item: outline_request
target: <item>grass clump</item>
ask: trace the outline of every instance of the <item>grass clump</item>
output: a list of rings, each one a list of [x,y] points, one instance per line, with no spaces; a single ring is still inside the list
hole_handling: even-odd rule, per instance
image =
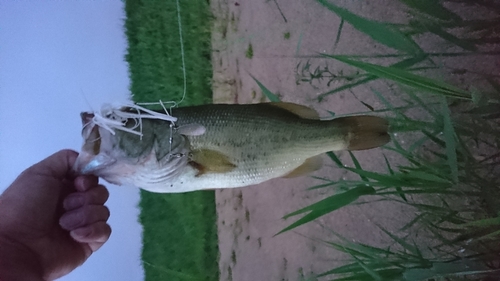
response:
[[[246,58],[251,59],[253,58],[253,48],[251,43],[249,43],[248,47],[245,53]]]
[[[299,64],[296,70],[300,77],[296,82],[326,83],[328,88],[336,80],[344,83],[319,95],[319,101],[328,96],[379,80],[385,80],[388,89],[396,89],[404,104],[393,105],[385,96],[395,96],[391,90],[379,91],[371,87],[372,93],[385,108],[375,110],[372,106],[361,101],[368,109],[366,113],[385,113],[390,122],[393,139],[392,143],[384,147],[386,172],[375,172],[364,170],[354,154],[350,153],[349,165],[332,153],[327,153],[335,166],[355,176],[360,180],[345,180],[316,178],[324,182],[311,189],[332,189],[333,195],[287,215],[283,218],[302,216],[279,233],[288,231],[348,205],[355,204],[360,197],[365,200],[364,204],[382,200],[404,205],[415,210],[415,215],[397,234],[378,227],[395,242],[390,247],[380,248],[350,241],[333,232],[334,241],[324,240],[325,245],[346,253],[352,259],[343,266],[320,273],[316,277],[331,280],[443,280],[493,280],[484,278],[500,274],[500,246],[497,242],[500,237],[500,180],[497,176],[500,171],[500,86],[497,76],[486,73],[474,73],[466,68],[461,71],[474,74],[477,87],[484,90],[465,90],[450,83],[427,76],[430,71],[442,70],[434,58],[447,56],[459,59],[471,54],[480,55],[479,46],[498,40],[491,26],[497,26],[500,10],[490,1],[453,1],[474,8],[481,7],[496,12],[496,17],[476,19],[463,19],[443,5],[443,1],[401,1],[413,16],[409,22],[402,24],[384,23],[361,17],[335,5],[331,1],[317,0],[327,9],[341,17],[343,22],[366,34],[379,44],[392,48],[397,54],[344,56],[335,54],[312,56],[310,58],[323,58],[324,66],[313,67],[309,62]],[[444,44],[460,51],[438,53],[424,50],[412,37],[429,34],[441,40]],[[353,74],[336,73],[327,67],[330,60],[342,61],[355,69]],[[415,237],[424,233],[432,238],[429,244],[419,245]],[[388,66],[371,62],[388,57],[400,60]],[[263,92],[271,99],[276,97],[258,82]],[[389,155],[404,160],[402,164],[391,163]],[[458,34],[452,30],[459,27],[463,32]],[[414,110],[421,112],[415,117]]]
[[[194,192],[185,194],[157,194],[141,191],[140,213],[140,221],[144,228],[142,258],[146,276],[144,280],[219,280],[217,234],[215,204],[215,195],[213,191]],[[181,101],[184,89],[184,79],[176,1],[150,1],[129,0],[125,2],[126,17],[125,26],[129,45],[126,59],[129,64],[131,83],[131,90],[134,102]],[[183,40],[185,68],[187,79],[187,93],[180,106],[211,103],[212,92],[209,83],[212,76],[210,57],[210,35],[209,24],[211,17],[208,3],[203,1],[179,1]]]

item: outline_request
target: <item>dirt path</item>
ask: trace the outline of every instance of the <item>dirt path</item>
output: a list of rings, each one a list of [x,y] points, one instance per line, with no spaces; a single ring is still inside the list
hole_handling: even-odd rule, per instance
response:
[[[312,273],[318,273],[333,268],[343,256],[326,245],[314,239],[334,239],[327,227],[349,239],[374,245],[386,245],[390,240],[380,231],[375,222],[394,232],[405,223],[414,210],[404,209],[399,205],[385,203],[351,206],[320,218],[317,223],[311,223],[275,237],[276,233],[292,222],[293,218],[286,221],[280,219],[286,214],[333,194],[328,190],[307,191],[306,189],[322,182],[309,177],[302,177],[293,179],[276,179],[257,186],[216,192],[218,218],[221,280],[306,280],[314,277]],[[337,16],[314,1],[248,1],[218,0],[210,2],[216,18],[216,25],[213,33],[214,103],[253,103],[265,101],[260,89],[250,75],[262,82],[269,90],[279,94],[283,101],[295,102],[313,107],[323,116],[329,116],[328,110],[341,114],[367,110],[359,100],[376,108],[380,106],[368,87],[357,87],[355,93],[343,93],[332,96],[318,104],[316,97],[326,89],[326,83],[297,83],[296,69],[301,70],[308,60],[299,56],[332,53],[340,20]],[[354,30],[346,23],[336,49],[335,54],[373,54],[388,51],[382,46],[376,45],[366,36]],[[381,171],[384,166],[381,151],[377,149],[355,153],[363,167],[368,170]],[[344,1],[350,10],[361,15],[366,15],[377,9],[369,5],[398,5],[392,1],[377,1],[371,4],[364,1]],[[325,158],[326,166],[315,174],[333,179],[348,177],[336,168]],[[338,74],[345,66],[328,60],[328,68]],[[311,70],[318,66],[325,66],[326,60],[310,59]],[[390,19],[395,20],[406,15],[393,14],[401,8],[390,9]],[[375,18],[386,19],[388,15],[378,13]],[[372,83],[372,87],[388,87],[384,84]],[[346,153],[338,153],[344,160]]]
[[[280,94],[282,100],[308,105],[316,109],[324,116],[328,116],[326,109],[340,114],[367,110],[353,95],[340,94],[319,104],[314,98],[325,89],[325,83],[312,87],[307,83],[297,84],[295,71],[298,64],[304,65],[308,60],[296,57],[332,51],[340,21],[338,17],[313,1],[294,1],[281,6],[279,1],[245,1],[240,2],[221,0],[212,2],[212,7],[218,18],[213,40],[214,82],[214,103],[253,103],[265,100],[258,86],[252,78],[251,74],[273,92]],[[305,189],[321,182],[310,177],[292,179],[277,179],[255,186],[239,189],[216,191],[218,217],[221,280],[303,280],[338,265],[337,259],[346,258],[324,244],[312,239],[334,239],[328,230],[315,222],[275,237],[273,235],[295,220],[285,220],[280,219],[286,214],[333,194],[327,190],[309,191]],[[364,206],[352,206],[321,218],[318,222],[354,241],[382,244],[388,240],[374,224],[374,220],[393,231],[404,222],[405,211],[394,205],[373,204]],[[337,53],[353,54],[366,52],[373,48],[384,49],[379,46],[373,46],[370,40],[346,26],[336,50]],[[383,159],[379,150],[356,153],[365,169],[377,170]],[[314,175],[338,179],[346,177],[325,158],[326,166]],[[355,96],[376,107],[377,103],[366,88],[359,88]],[[370,11],[370,6],[352,7],[357,11]],[[312,66],[322,65],[320,60],[310,60]],[[358,42],[354,46],[349,42]]]

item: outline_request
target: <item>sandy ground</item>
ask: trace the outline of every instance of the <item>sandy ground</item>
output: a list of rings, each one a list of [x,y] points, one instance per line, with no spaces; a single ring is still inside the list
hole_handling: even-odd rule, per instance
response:
[[[387,48],[373,43],[371,39],[345,24],[340,41],[334,51],[334,44],[340,20],[337,16],[314,1],[250,1],[216,0],[210,2],[216,18],[213,35],[214,103],[254,103],[266,100],[251,75],[260,81],[270,90],[279,94],[282,100],[312,106],[323,116],[329,116],[328,110],[341,114],[366,111],[359,99],[376,108],[382,108],[367,86],[357,87],[355,93],[346,92],[331,96],[318,104],[316,97],[326,89],[326,82],[310,84],[306,82],[298,83],[296,69],[300,69],[309,59],[300,57],[321,53],[352,54],[370,54],[387,52]],[[376,223],[395,233],[415,211],[395,204],[384,203],[350,206],[320,218],[316,223],[310,223],[280,235],[273,235],[294,221],[294,218],[283,220],[284,215],[333,194],[331,190],[322,189],[311,191],[305,189],[323,182],[309,177],[291,179],[276,179],[259,185],[237,189],[221,190],[216,192],[218,219],[221,280],[308,280],[314,280],[314,273],[320,273],[339,265],[339,260],[346,258],[319,240],[335,240],[329,229],[351,240],[376,245],[388,245],[390,239],[377,227]],[[394,13],[398,10],[393,1],[379,1],[372,3],[365,1],[336,1],[336,5],[341,5],[360,15],[369,15],[373,18],[397,20],[406,15]],[[355,153],[361,164],[367,170],[380,171],[384,169],[383,157],[379,149]],[[335,168],[329,159],[325,158],[325,166],[313,175],[337,179],[345,178],[350,176]],[[311,69],[327,64],[336,73],[348,67],[330,60],[311,59]],[[381,11],[370,5],[384,6],[390,4],[395,8],[385,13],[378,12],[375,17],[369,13],[375,10]],[[368,85],[386,91],[387,85],[379,82]],[[337,154],[347,160],[346,153],[342,152]],[[251,45],[253,55],[248,54]]]

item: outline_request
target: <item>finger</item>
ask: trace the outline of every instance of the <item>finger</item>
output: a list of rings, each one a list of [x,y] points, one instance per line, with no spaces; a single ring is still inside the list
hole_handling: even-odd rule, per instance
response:
[[[102,185],[98,185],[86,191],[82,192],[76,192],[72,193],[65,198],[63,202],[64,209],[68,211],[76,209],[81,207],[85,205],[102,205],[106,202],[109,197],[109,193],[107,189]]]
[[[111,227],[107,223],[103,222],[96,222],[96,223],[79,228],[74,230],[70,232],[71,237],[76,241],[83,243],[87,243],[90,247],[93,252],[97,251],[109,238],[111,234]]]
[[[89,189],[98,185],[98,177],[91,175],[83,175],[76,177],[74,181],[75,189],[79,191],[85,191]]]
[[[60,226],[64,229],[70,231],[88,225],[101,221],[105,222],[110,217],[110,213],[107,207],[102,205],[86,205],[82,207],[74,210],[73,210],[62,215],[59,221]]]

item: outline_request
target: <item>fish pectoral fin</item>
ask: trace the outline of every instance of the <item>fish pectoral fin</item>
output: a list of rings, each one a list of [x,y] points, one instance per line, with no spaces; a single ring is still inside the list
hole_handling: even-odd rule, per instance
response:
[[[187,136],[197,136],[202,135],[205,133],[206,129],[203,125],[194,123],[192,124],[182,125],[176,129],[177,133]]]
[[[195,176],[199,176],[205,173],[223,173],[228,172],[236,168],[236,165],[230,161],[228,157],[221,152],[213,150],[207,149],[201,149],[197,150],[194,150],[191,155],[191,161],[189,162],[191,166],[198,170],[198,174]]]
[[[320,155],[306,159],[299,167],[298,167],[284,176],[282,177],[285,178],[291,178],[306,175],[314,171],[319,170],[322,166],[322,159]]]
[[[270,105],[278,107],[284,109],[302,118],[307,119],[319,120],[320,118],[318,113],[313,109],[303,105],[293,103],[283,102],[271,102]]]

